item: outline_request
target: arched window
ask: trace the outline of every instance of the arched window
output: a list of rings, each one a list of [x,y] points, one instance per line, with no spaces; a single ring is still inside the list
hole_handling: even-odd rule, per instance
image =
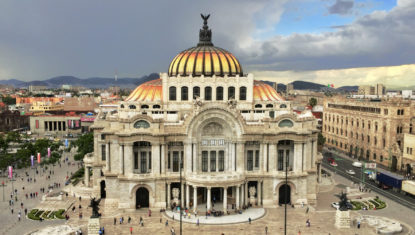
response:
[[[228,100],[231,99],[235,99],[235,87],[231,86],[232,87],[228,87]]]
[[[150,107],[147,105],[141,105],[141,109],[148,109]]]
[[[124,106],[125,105],[121,104],[120,108],[124,108]]]
[[[287,105],[286,104],[282,104],[281,103],[280,108],[287,108]]]
[[[216,88],[216,100],[223,100],[223,87],[220,86]]]
[[[246,94],[247,88],[245,86],[241,86],[243,87],[240,87],[239,92],[240,94],[239,99],[242,100],[246,100]]]
[[[188,100],[188,87],[184,86],[182,87],[181,88],[181,100],[184,101]]]
[[[152,105],[153,109],[160,109],[161,108],[160,105],[153,105],[153,107]]]
[[[275,114],[274,115],[274,111],[270,111],[269,114],[270,118],[274,118]]]
[[[200,97],[200,87],[196,86],[194,87],[193,88],[193,99],[197,99],[195,98]]]
[[[136,106],[134,105],[129,105],[129,108],[132,109],[136,109]]]
[[[267,103],[266,108],[273,108],[273,104],[268,104]]]
[[[261,104],[257,104],[253,107],[258,108],[262,108],[262,105]]]
[[[285,120],[280,121],[278,125],[280,127],[293,127],[293,123],[292,121],[288,119],[283,119]]]
[[[172,86],[170,87],[169,88],[169,100],[171,101],[175,101],[176,99],[176,87]]]
[[[134,123],[134,128],[149,128],[150,126],[150,124],[146,121],[144,120],[140,120]]]
[[[212,100],[212,88],[208,86],[209,87],[205,87],[205,96],[204,100]]]

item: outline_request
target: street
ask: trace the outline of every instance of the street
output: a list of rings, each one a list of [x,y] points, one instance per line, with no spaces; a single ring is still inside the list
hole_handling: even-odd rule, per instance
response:
[[[352,163],[358,160],[354,160],[347,158],[342,157],[333,152],[323,151],[323,165],[325,168],[357,183],[363,183],[368,188],[394,201],[414,210],[415,210],[415,198],[411,196],[392,190],[393,189],[384,190],[378,187],[378,185],[365,174],[363,172],[363,168],[353,167]],[[328,158],[333,157],[338,166],[333,166],[328,163]],[[347,173],[346,170],[354,170],[356,174],[352,175]]]

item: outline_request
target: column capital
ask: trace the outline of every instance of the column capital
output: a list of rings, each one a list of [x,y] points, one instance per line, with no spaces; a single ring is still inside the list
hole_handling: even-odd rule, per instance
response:
[[[209,190],[211,190],[212,187],[210,186],[205,187]]]

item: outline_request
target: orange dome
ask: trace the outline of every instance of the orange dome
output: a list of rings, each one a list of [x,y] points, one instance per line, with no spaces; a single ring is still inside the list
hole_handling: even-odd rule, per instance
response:
[[[238,60],[229,52],[225,50],[218,47],[212,46],[208,46],[204,45],[191,48],[181,52],[173,59],[169,67],[169,71],[168,72],[169,76],[178,76],[176,75],[185,76],[202,76],[200,75],[209,76],[215,75],[218,76],[222,76],[226,75],[230,76],[243,75],[241,66]]]
[[[144,83],[140,85],[127,97],[126,101],[162,101],[162,83],[161,79],[156,79]]]
[[[269,101],[284,101],[284,98],[279,95],[274,88],[267,84],[263,82],[259,81],[254,81],[253,94],[253,98],[254,100]]]

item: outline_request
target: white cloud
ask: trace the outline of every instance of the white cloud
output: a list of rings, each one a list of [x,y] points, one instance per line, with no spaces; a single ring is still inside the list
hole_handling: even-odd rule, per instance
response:
[[[409,64],[409,65],[375,67],[350,68],[346,69],[321,70],[311,71],[253,71],[256,80],[266,80],[286,84],[298,80],[313,82],[323,84],[334,84],[336,87],[352,85],[372,85],[380,82],[389,88],[398,88],[411,87],[415,85],[414,81],[415,79],[415,64]]]

